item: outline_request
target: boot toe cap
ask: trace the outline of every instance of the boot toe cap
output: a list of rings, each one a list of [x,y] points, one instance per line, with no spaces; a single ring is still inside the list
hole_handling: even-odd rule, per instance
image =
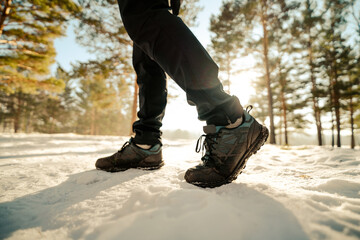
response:
[[[198,168],[194,167],[196,168],[191,168],[187,170],[184,177],[187,182],[198,186],[205,187],[214,187],[218,185],[220,183],[222,183],[227,179],[218,173],[212,168]]]
[[[110,161],[107,161],[109,160],[105,158],[101,158],[97,160],[95,164],[95,167],[98,169],[102,169],[102,170],[111,168],[112,167],[113,167]]]

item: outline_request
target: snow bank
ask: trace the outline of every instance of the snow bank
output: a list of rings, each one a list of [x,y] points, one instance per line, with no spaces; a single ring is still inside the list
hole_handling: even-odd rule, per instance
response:
[[[97,158],[110,154],[119,149],[126,139],[122,137],[97,136],[95,137],[66,134],[58,135],[22,134],[22,135],[0,135],[0,239],[193,239],[360,239],[360,151],[356,150],[306,146],[285,148],[267,145],[249,161],[245,170],[234,183],[213,189],[203,189],[187,184],[183,179],[186,169],[197,164],[201,156],[194,152],[195,140],[176,141],[164,141],[163,153],[166,164],[162,169],[154,171],[130,170],[119,173],[110,173],[94,170],[94,163]]]

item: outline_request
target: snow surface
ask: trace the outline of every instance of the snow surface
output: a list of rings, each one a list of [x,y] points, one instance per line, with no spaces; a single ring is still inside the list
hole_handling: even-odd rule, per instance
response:
[[[119,149],[127,138],[106,136],[85,136],[69,134],[52,135],[32,134],[1,134],[0,139],[0,239],[194,239],[342,239],[360,239],[360,151],[348,149],[332,149],[328,147],[303,146],[299,147],[284,147],[265,145],[260,152],[250,159],[245,170],[235,182],[215,189],[202,189],[186,183],[183,178],[186,169],[197,164],[201,156],[194,152],[195,140],[171,141],[164,140],[163,154],[166,165],[158,171],[146,171],[134,169],[118,173],[111,173],[95,170],[94,165],[97,158],[108,155]]]

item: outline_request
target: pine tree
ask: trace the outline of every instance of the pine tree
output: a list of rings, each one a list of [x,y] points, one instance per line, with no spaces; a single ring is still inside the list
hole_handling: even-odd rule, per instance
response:
[[[319,49],[319,40],[322,36],[321,26],[324,22],[324,18],[323,16],[326,12],[326,10],[320,10],[319,2],[310,0],[307,0],[301,4],[301,18],[295,20],[292,28],[292,32],[296,37],[300,49],[303,49],[302,56],[299,60],[303,64],[299,64],[300,68],[300,72],[299,76],[303,75],[305,78],[304,87],[310,86],[311,91],[310,92],[311,103],[317,131],[317,138],[319,146],[323,145],[321,113],[321,107],[319,101],[322,96],[317,77],[317,72],[319,72],[319,67],[317,63],[320,54]]]
[[[268,114],[270,122],[270,144],[276,144],[275,135],[274,114],[273,110],[274,106],[273,93],[273,80],[271,76],[271,65],[270,61],[271,47],[272,43],[269,36],[278,26],[274,23],[283,19],[287,19],[290,9],[296,8],[297,4],[281,0],[272,1],[268,0],[260,0],[252,1],[249,0],[245,1],[239,2],[239,16],[244,18],[246,29],[243,30],[248,30],[247,38],[245,40],[246,44],[251,52],[253,52],[258,58],[259,62],[263,63],[263,71],[265,82],[266,82]],[[258,33],[260,28],[262,29],[262,35],[253,35],[254,31]],[[262,52],[258,51],[259,47],[262,47]]]
[[[15,1],[2,1],[1,7],[2,13],[0,24],[2,31],[1,39],[0,70],[1,78],[0,87],[3,91],[10,92],[15,92],[19,89],[24,92],[31,92],[36,89],[46,87],[51,88],[53,84],[58,84],[50,79],[43,81],[38,81],[39,77],[49,73],[49,66],[54,62],[55,52],[53,45],[53,40],[57,37],[64,35],[64,24],[68,19],[70,14],[76,14],[79,10],[78,6],[71,0],[63,1]]]
[[[113,84],[107,80],[112,70],[108,68],[107,62],[99,63],[96,61],[90,61],[86,63],[81,63],[74,68],[72,78],[76,78],[79,84],[80,91],[76,92],[79,99],[79,106],[82,110],[82,114],[83,118],[79,118],[90,128],[84,130],[87,134],[95,135],[100,134],[101,130],[100,124],[102,119],[101,115],[106,114],[107,110],[111,109],[114,103],[114,99],[116,98],[116,92]]]
[[[341,34],[341,27],[346,23],[344,15],[346,9],[349,5],[348,1],[339,0],[334,1],[327,1],[326,5],[329,10],[328,15],[328,25],[324,25],[325,36],[321,44],[322,50],[322,59],[321,64],[325,71],[326,75],[329,80],[329,102],[331,111],[334,111],[336,124],[337,136],[337,142],[336,140],[337,147],[341,147],[341,100],[342,97],[341,92],[344,87],[344,76],[346,76],[347,61],[343,61],[351,53],[351,48],[345,45],[345,40]]]
[[[344,88],[345,90],[342,95],[343,95],[343,98],[347,100],[346,108],[349,112],[349,119],[351,134],[351,148],[354,149],[355,147],[355,120],[354,116],[356,113],[356,111],[360,109],[360,72],[359,63],[358,61],[357,63],[355,59],[353,59],[353,63],[352,65],[350,60],[349,62],[347,74],[348,74],[348,80],[343,84],[345,84]]]
[[[273,18],[273,29],[269,34],[269,40],[272,42],[271,47],[272,53],[270,57],[272,65],[272,77],[274,81],[273,88],[275,103],[274,107],[279,108],[280,118],[280,124],[279,131],[283,129],[284,141],[287,146],[289,143],[289,129],[303,128],[305,122],[303,116],[299,114],[295,114],[295,110],[304,109],[306,102],[303,96],[303,83],[297,79],[296,74],[298,68],[297,57],[299,54],[299,49],[295,40],[296,36],[292,35],[291,27],[294,23],[294,18],[289,17],[298,9],[299,5],[294,3],[286,8],[284,8],[284,13]],[[282,139],[280,134],[280,140]]]
[[[56,78],[64,82],[65,86],[64,91],[57,93],[52,93],[45,91],[41,91],[41,93],[33,96],[37,102],[35,109],[32,115],[35,117],[34,122],[34,127],[36,131],[41,132],[51,133],[64,132],[75,132],[76,116],[76,102],[73,84],[73,80],[68,73],[59,65],[56,70],[55,77]],[[39,118],[42,121],[38,121]]]
[[[244,36],[243,32],[244,26],[240,26],[245,22],[239,20],[238,13],[239,1],[227,1],[222,4],[220,15],[216,16],[212,15],[210,22],[210,31],[214,34],[211,38],[211,45],[210,47],[214,53],[214,57],[215,61],[219,64],[220,68],[220,77],[223,73],[226,77],[223,77],[222,82],[226,90],[230,95],[231,76],[235,73],[233,67],[234,64],[239,55]]]
[[[352,46],[354,57],[354,62],[353,66],[349,66],[348,71],[348,75],[347,90],[345,94],[349,102],[348,108],[350,115],[351,142],[351,148],[355,148],[355,134],[356,128],[360,128],[360,13],[359,9],[355,8],[355,4],[359,2],[357,1],[353,0],[349,2],[351,7],[350,13],[355,24],[354,26],[354,30],[357,34],[352,36],[355,36],[355,40]]]
[[[20,1],[16,0],[10,1],[1,1],[0,35],[1,33],[0,44],[1,51],[0,56],[0,90],[6,93],[7,99],[7,105],[14,124],[14,131],[16,132],[20,129],[21,118],[25,110],[24,108],[27,104],[26,99],[27,94],[36,94],[40,90],[44,90],[52,92],[61,91],[64,86],[63,82],[55,78],[49,76],[49,67],[54,62],[55,52],[53,45],[54,38],[64,35],[66,21],[72,16],[76,16],[80,9],[72,0],[60,1]]]
[[[267,95],[268,99],[268,103],[270,123],[270,143],[272,144],[276,144],[275,135],[274,117],[273,110],[273,99],[272,92],[270,75],[269,62],[268,56],[269,52],[268,29],[269,24],[269,16],[270,14],[268,13],[269,7],[269,2],[266,0],[259,0],[260,19],[263,31],[263,36],[262,40],[263,48],[263,52],[264,64],[265,68],[266,84],[268,92]]]

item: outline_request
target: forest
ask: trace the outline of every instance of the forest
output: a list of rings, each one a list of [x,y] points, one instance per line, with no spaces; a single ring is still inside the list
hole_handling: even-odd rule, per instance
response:
[[[137,103],[137,92],[136,77],[131,64],[132,42],[128,36],[121,20],[116,0],[66,0],[62,1],[26,0],[0,0],[0,132],[74,133],[96,135],[127,135],[131,130],[131,123],[136,119]],[[257,62],[252,69],[259,76],[253,84],[256,93],[249,99],[254,108],[251,113],[257,118],[268,125],[270,131],[269,144],[290,145],[289,136],[290,132],[301,132],[305,129],[313,129],[319,146],[324,145],[324,132],[330,132],[332,137],[331,146],[342,147],[341,137],[344,132],[351,136],[351,149],[360,144],[356,139],[360,132],[360,0],[227,0],[222,2],[220,12],[210,18],[211,43],[207,48],[220,67],[220,78],[226,91],[231,92],[231,84],[241,70],[236,60],[249,55]],[[65,35],[68,24],[75,24],[77,42],[98,58],[84,62],[76,62],[68,72],[58,64],[55,73],[49,69],[55,64],[56,52],[54,46],[54,40]],[[190,27],[196,25],[198,13],[202,10],[199,0],[183,0],[180,16]]]

